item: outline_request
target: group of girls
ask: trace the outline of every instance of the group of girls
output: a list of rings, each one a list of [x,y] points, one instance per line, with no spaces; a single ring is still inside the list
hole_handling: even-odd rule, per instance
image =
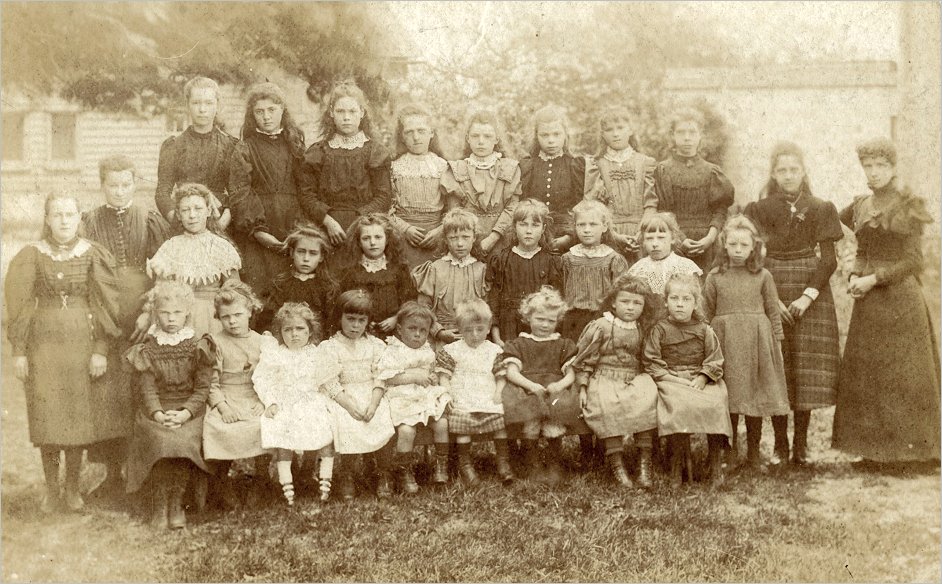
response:
[[[444,160],[429,111],[413,104],[400,110],[394,161],[373,133],[364,94],[352,83],[339,84],[326,100],[321,139],[307,149],[278,86],[266,82],[250,89],[241,141],[217,126],[218,86],[200,77],[184,87],[192,125],[161,148],[155,213],[133,205],[134,163],[120,155],[99,163],[105,204],[82,218],[75,199],[56,194],[46,201],[43,239],[19,252],[10,265],[5,288],[16,375],[26,383],[31,442],[40,447],[47,486],[41,509],[83,508],[77,477],[83,449],[108,468],[98,494],[150,485],[154,524],[182,527],[184,488],[191,483],[198,505],[210,492],[231,503],[236,496],[228,479],[232,461],[256,458],[256,472],[264,476],[273,455],[282,494],[292,504],[296,482],[315,475],[321,499],[331,497],[335,455],[340,454],[339,493],[349,499],[365,458],[375,463],[378,495],[389,495],[394,471],[402,493],[417,492],[412,456],[418,435],[435,444],[431,483],[447,483],[450,447],[455,444],[459,474],[470,485],[479,481],[470,450],[475,435],[493,441],[497,477],[506,482],[521,474],[559,480],[563,435],[579,435],[584,465],[601,446],[616,484],[652,486],[652,454],[659,436],[669,440],[672,484],[692,479],[689,435],[707,434],[710,483],[724,482],[722,456],[732,438],[732,464],[736,464],[738,417],[746,417],[746,467],[764,468],[759,448],[763,417],[771,417],[775,436],[772,463],[808,463],[807,436],[811,410],[836,404],[834,446],[877,461],[939,458],[938,350],[918,284],[921,229],[929,220],[921,201],[895,185],[896,150],[886,139],[864,143],[857,151],[872,191],[839,215],[832,204],[812,195],[801,150],[787,142],[774,148],[765,196],[728,218],[735,192],[720,168],[698,155],[703,122],[695,110],[681,110],[672,118],[673,153],[661,163],[639,152],[628,112],[615,108],[600,117],[602,151],[595,157],[575,157],[568,148],[566,115],[554,106],[536,112],[532,155],[519,162],[504,155],[499,120],[490,112],[473,113],[468,124],[464,159]],[[857,233],[858,255],[848,288],[855,305],[842,368],[830,284],[842,222]],[[622,455],[628,438],[639,452],[634,482]],[[57,487],[61,450],[65,450],[65,490]],[[787,438],[787,414],[795,412],[793,441]],[[546,439],[545,468],[540,468],[538,440]],[[293,471],[292,462],[299,450],[308,453]],[[519,447],[519,465],[512,467],[510,453]]]

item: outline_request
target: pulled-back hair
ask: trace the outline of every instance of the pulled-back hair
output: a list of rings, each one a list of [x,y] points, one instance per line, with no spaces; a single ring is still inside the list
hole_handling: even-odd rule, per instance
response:
[[[294,303],[296,302],[285,302],[278,310],[273,318],[270,328],[271,333],[278,340],[280,344],[284,344],[281,329],[285,322],[291,318],[299,318],[307,323],[310,334],[309,344],[315,344],[321,341],[323,337],[322,326],[319,317],[314,313],[306,302]]]
[[[730,260],[726,247],[726,242],[730,233],[737,231],[744,231],[749,233],[754,243],[754,249],[745,262],[745,267],[752,273],[756,273],[762,270],[764,254],[764,243],[757,228],[753,222],[743,215],[739,214],[728,219],[719,235],[713,270],[723,273],[730,267]]]
[[[620,121],[624,121],[634,130],[632,117],[628,110],[621,106],[615,106],[604,110],[599,120],[599,147],[598,156],[602,156],[606,153],[608,146],[602,134],[607,125]],[[632,135],[628,139],[629,146],[636,151],[640,151],[637,138],[633,130]]]
[[[217,318],[220,307],[229,306],[234,304],[243,303],[249,310],[253,316],[262,310],[263,305],[247,283],[238,280],[230,279],[224,283],[214,297],[214,305]]]
[[[876,137],[865,141],[857,145],[856,150],[860,162],[867,158],[885,158],[891,165],[895,167],[897,163],[897,149],[894,143],[890,139],[882,137]]]
[[[214,80],[210,78],[202,76],[196,76],[185,83],[183,90],[185,102],[188,104],[193,92],[196,89],[212,89],[215,95],[217,104],[217,111],[212,124],[222,130],[225,130],[225,125],[218,115],[219,96],[220,92],[218,83]]]
[[[705,318],[703,310],[703,297],[701,284],[698,276],[688,273],[674,273],[667,281],[664,288],[664,299],[666,300],[673,289],[680,287],[689,289],[695,300],[693,318],[700,322],[704,322]]]
[[[106,157],[100,160],[98,164],[100,181],[103,184],[109,173],[118,172],[130,171],[135,179],[137,179],[137,170],[134,161],[129,157],[123,154],[119,154]]]
[[[513,216],[513,224],[526,219],[535,219],[544,225],[544,229],[538,244],[544,249],[550,250],[553,238],[552,234],[553,220],[547,205],[541,201],[533,199],[524,199],[518,203],[514,210]],[[515,231],[514,229],[514,242],[517,244]]]
[[[479,110],[472,113],[467,122],[465,132],[465,142],[463,154],[465,158],[470,157],[472,153],[470,145],[467,140],[471,127],[476,124],[483,125],[490,125],[494,130],[497,142],[493,150],[504,155],[508,155],[507,146],[508,141],[504,133],[503,126],[494,112],[487,110]]]
[[[538,157],[541,151],[538,135],[540,125],[558,122],[562,125],[565,137],[562,149],[563,153],[567,155],[571,155],[570,140],[570,123],[567,114],[563,108],[553,105],[549,105],[541,108],[534,113],[533,122],[533,138],[530,149],[530,155],[534,158]]]
[[[799,192],[806,192],[810,193],[810,184],[806,167],[805,168],[804,154],[801,148],[793,142],[787,141],[780,141],[774,145],[770,155],[769,179],[760,194],[760,198],[763,198],[769,194],[779,192],[781,189],[774,177],[774,172],[779,160],[783,156],[790,156],[796,158],[805,171],[799,188]]]
[[[673,133],[679,124],[687,122],[694,123],[700,132],[704,131],[705,121],[703,114],[695,108],[689,107],[681,107],[671,113],[669,120],[670,126],[670,132]]]
[[[584,199],[575,205],[572,210],[574,227],[579,215],[585,215],[594,213],[598,213],[602,220],[603,225],[608,229],[603,233],[601,239],[602,243],[610,246],[614,245],[614,238],[612,233],[613,217],[611,210],[607,205],[596,199]],[[576,230],[576,236],[578,240],[578,230]]]
[[[429,151],[437,155],[442,158],[446,158],[442,152],[438,136],[433,124],[433,117],[427,108],[423,105],[412,103],[404,106],[400,109],[397,115],[397,121],[395,135],[395,158],[398,158],[409,151],[403,137],[404,123],[407,118],[412,117],[420,117],[425,118],[432,133],[429,145]]]
[[[685,239],[685,235],[681,230],[674,214],[670,212],[657,212],[644,217],[641,221],[639,228],[638,240],[641,245],[641,249],[642,255],[646,256],[647,253],[643,245],[643,238],[646,233],[663,232],[670,234],[672,238],[671,249],[675,252],[679,252],[681,245]]]

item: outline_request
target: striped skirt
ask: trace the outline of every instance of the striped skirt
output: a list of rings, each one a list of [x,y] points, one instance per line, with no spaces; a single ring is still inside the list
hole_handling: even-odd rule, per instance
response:
[[[793,410],[808,410],[835,405],[840,364],[839,347],[839,333],[834,302],[830,286],[826,286],[801,318],[792,327],[783,321],[785,337],[782,348],[790,405]],[[771,273],[775,282],[780,300],[787,306],[801,296],[812,277],[818,262],[815,256],[793,259],[780,259],[766,258],[765,266]]]

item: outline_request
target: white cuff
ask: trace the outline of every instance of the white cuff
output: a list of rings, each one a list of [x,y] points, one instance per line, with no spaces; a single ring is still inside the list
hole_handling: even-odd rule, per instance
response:
[[[812,287],[808,287],[803,291],[803,295],[809,297],[812,301],[816,300],[820,292],[816,289]]]

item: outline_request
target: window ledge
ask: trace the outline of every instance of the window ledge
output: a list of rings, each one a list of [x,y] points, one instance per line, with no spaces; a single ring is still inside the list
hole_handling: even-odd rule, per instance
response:
[[[5,160],[0,163],[0,167],[3,173],[14,173],[23,174],[31,172],[33,169],[33,165],[23,160]]]

